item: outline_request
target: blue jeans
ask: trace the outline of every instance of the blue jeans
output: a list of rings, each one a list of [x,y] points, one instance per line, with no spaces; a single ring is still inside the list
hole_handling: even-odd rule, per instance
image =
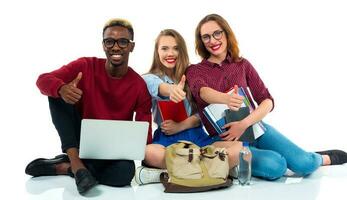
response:
[[[302,149],[296,145],[271,126],[265,123],[264,124],[266,128],[266,132],[254,142],[250,145],[250,149],[252,153],[252,176],[258,177],[270,180],[274,180],[279,178],[283,176],[288,168],[298,175],[305,176],[310,174],[316,170],[323,162],[322,156],[316,153],[311,152],[307,152]]]

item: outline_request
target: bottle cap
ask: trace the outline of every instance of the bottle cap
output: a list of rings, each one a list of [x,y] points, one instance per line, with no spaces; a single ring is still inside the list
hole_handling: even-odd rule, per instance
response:
[[[249,146],[249,142],[244,141],[243,144],[244,147],[248,147]]]

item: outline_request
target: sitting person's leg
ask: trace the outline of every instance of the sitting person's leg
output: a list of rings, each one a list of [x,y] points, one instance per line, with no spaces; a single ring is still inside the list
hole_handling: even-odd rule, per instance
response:
[[[156,183],[160,182],[160,181],[159,177],[162,172],[166,171],[165,168],[166,168],[165,163],[165,147],[171,144],[170,138],[163,133],[160,129],[157,129],[154,134],[153,140],[153,144],[150,144],[146,146],[145,154],[145,158],[142,164],[145,166],[141,166],[137,167],[135,174],[135,180],[137,184],[141,185],[151,183]]]
[[[167,135],[162,132],[160,128],[155,131],[153,139],[153,144],[146,145],[146,150],[144,164],[146,167],[142,166],[138,167],[135,174],[135,180],[139,185],[151,183],[155,183],[160,182],[160,174],[166,171],[165,158],[165,153],[166,147],[177,142],[177,141],[182,140],[190,141],[200,146],[203,145],[203,146],[213,143],[212,139],[204,132],[201,126],[195,128],[187,129],[173,135]]]
[[[134,176],[135,170],[135,166],[134,161],[130,160],[99,160],[86,159],[84,162],[90,171],[96,178],[99,183],[105,185],[117,187],[121,187],[123,186],[130,185],[131,181]]]
[[[142,164],[145,166],[141,166],[137,167],[135,174],[135,180],[137,184],[141,185],[151,183],[156,183],[160,182],[160,175],[161,173],[166,171],[165,158],[165,146],[164,146],[160,144],[150,144],[146,146],[145,159]]]
[[[275,180],[282,177],[285,173],[287,169],[287,164],[285,159],[283,156],[276,152],[269,150],[258,149],[250,145],[250,149],[252,153],[252,176],[253,176],[268,180]]]
[[[254,147],[250,146],[250,149],[252,153],[252,175],[257,177],[269,180],[274,180],[279,178],[283,176],[286,171],[287,167],[285,159],[280,155],[276,152],[264,150],[260,150]],[[223,147],[227,149],[229,162],[229,166],[231,169],[239,164],[239,153],[242,147],[242,143],[234,141],[218,141],[212,144],[218,147]]]
[[[177,133],[173,135],[166,135],[162,132],[160,128],[159,128],[154,132],[153,143],[146,146],[145,158],[144,163],[146,166],[164,169],[166,168],[165,163],[165,148],[170,145],[173,144],[179,140],[189,140],[190,138],[187,130]]]
[[[157,168],[166,169],[165,162],[165,151],[166,147],[170,145],[175,143],[180,140],[184,140],[189,141],[201,147],[211,144],[215,141],[206,134],[201,126],[193,128],[187,129],[173,135],[165,135],[159,128],[155,131],[153,139],[153,143],[146,146],[145,160],[144,161],[145,165]]]
[[[266,130],[265,134],[260,137],[254,144],[254,146],[260,149],[272,150],[278,153],[284,157],[287,163],[288,168],[299,175],[305,176],[308,175],[317,169],[323,163],[322,156],[316,153],[311,152],[307,152],[302,149],[288,139],[274,128],[267,124],[265,124]]]
[[[74,105],[69,104],[65,102],[60,98],[54,98],[48,97],[49,101],[49,106],[53,123],[59,135],[61,142],[62,151],[67,153],[69,157],[71,166],[71,170],[74,174],[80,169],[85,169],[85,167],[79,156],[78,152],[80,136],[81,118],[80,114]]]
[[[62,151],[67,153],[67,156],[64,154],[56,157],[52,159],[37,159],[33,161],[27,166],[26,171],[27,174],[35,176],[49,175],[66,174],[71,176],[75,176],[78,191],[81,193],[85,192],[97,183],[85,167],[83,163],[80,159],[78,153],[80,133],[81,118],[80,115],[74,106],[66,103],[60,98],[53,98],[49,97],[49,106],[51,113],[53,123],[59,135],[61,142]]]
[[[164,146],[160,144],[150,144],[146,146],[144,164],[147,166],[163,169],[167,168],[166,167],[165,162],[165,146]]]
[[[78,135],[80,123],[80,118],[78,114],[73,105],[67,104],[61,98],[56,98],[48,97],[49,102],[49,106],[53,123],[60,137],[61,143],[62,151],[65,152],[69,149],[75,148],[77,153],[78,143]],[[62,174],[67,174],[71,173],[70,161],[67,155],[63,154],[51,159],[45,159],[41,158],[33,161],[28,165],[26,169],[26,173],[33,176],[53,175]]]
[[[70,148],[79,148],[80,130],[81,122],[81,118],[80,114],[77,110],[74,105],[69,104],[65,102],[60,98],[56,98],[48,97],[50,110],[52,121],[59,135],[61,142],[61,147],[63,152]]]
[[[165,163],[165,148],[170,145],[175,143],[180,140],[184,140],[189,141],[201,147],[211,144],[215,142],[206,134],[201,126],[189,129],[187,129],[174,135],[166,135],[159,129],[156,130],[154,135],[153,144],[146,145],[145,161],[144,161],[147,166],[149,166],[164,169],[166,168]]]
[[[173,135],[167,135],[162,132],[160,128],[155,131],[153,139],[153,144],[147,145],[146,150],[144,164],[149,167],[140,166],[136,170],[135,177],[135,181],[140,185],[150,183],[155,183],[160,182],[159,176],[162,172],[166,171],[165,158],[165,153],[166,147],[179,141],[180,140],[184,140],[189,141],[201,147],[212,144],[215,140],[208,136],[202,127],[203,126],[198,126],[198,127],[187,129]],[[240,150],[241,146],[239,142],[239,145],[230,145],[230,150],[234,151],[235,148]],[[237,163],[233,160],[238,159],[237,155],[233,154],[232,161],[234,167]],[[149,168],[153,166],[155,168]],[[235,143],[234,141],[230,143]]]

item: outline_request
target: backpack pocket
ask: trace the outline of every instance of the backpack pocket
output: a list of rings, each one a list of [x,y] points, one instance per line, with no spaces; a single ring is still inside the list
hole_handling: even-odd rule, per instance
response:
[[[208,173],[211,178],[219,178],[226,179],[228,175],[229,171],[229,166],[227,153],[225,149],[226,148],[216,148],[212,146],[208,146],[203,149],[202,150],[202,160],[207,169]]]
[[[200,166],[200,157],[199,159],[200,153],[200,149],[192,148],[184,148],[180,149],[176,149],[176,155],[172,160],[174,164],[172,167],[172,173],[175,177],[185,179],[198,179],[202,178],[202,170]]]

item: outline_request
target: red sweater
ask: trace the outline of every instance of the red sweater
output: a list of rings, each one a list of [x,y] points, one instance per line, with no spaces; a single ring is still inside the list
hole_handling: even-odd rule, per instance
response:
[[[42,94],[49,96],[58,98],[59,96],[58,91],[61,86],[70,82],[76,77],[79,72],[82,72],[82,79],[79,81],[78,86],[83,92],[82,98],[77,105],[81,112],[82,118],[89,119],[127,120],[132,121],[134,112],[136,112],[135,121],[146,121],[150,124],[148,132],[147,143],[152,143],[151,124],[151,97],[148,92],[145,82],[132,68],[128,67],[127,73],[120,79],[113,78],[108,75],[105,68],[106,59],[82,57],[54,71],[40,75],[36,83]]]

